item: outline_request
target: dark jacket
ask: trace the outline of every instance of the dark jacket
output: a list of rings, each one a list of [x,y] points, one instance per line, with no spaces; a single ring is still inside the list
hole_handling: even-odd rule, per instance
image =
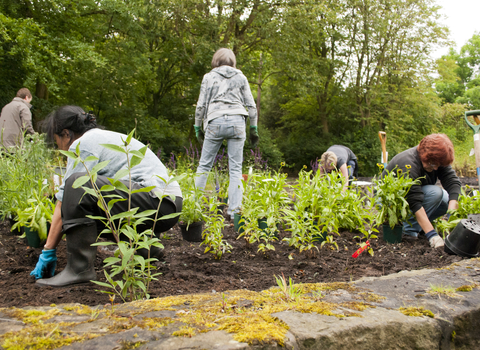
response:
[[[12,102],[3,107],[0,118],[0,137],[4,147],[6,148],[13,147],[19,144],[23,141],[23,133],[33,134],[34,130],[32,126],[32,117],[30,109],[33,106],[19,97],[15,97]]]
[[[354,171],[353,173],[353,177],[358,178],[358,167],[357,158],[355,154],[348,147],[341,145],[332,145],[327,149],[327,153],[329,151],[334,153],[337,157],[337,161],[336,168],[339,169],[342,165],[347,163],[350,161],[354,161],[355,165]]]
[[[438,179],[440,181],[442,186],[449,193],[449,200],[458,200],[461,188],[461,183],[455,172],[451,166],[441,167],[431,172],[426,172],[423,167],[420,157],[417,150],[417,146],[409,149],[396,155],[388,164],[386,168],[389,172],[390,171],[397,167],[403,171],[408,172],[411,179],[418,179],[422,184],[412,186],[406,197],[408,203],[412,212],[415,213],[422,208],[422,205],[424,197],[421,186],[428,185],[435,185]],[[409,169],[406,167],[408,164],[411,168]],[[382,175],[386,174],[385,170]]]

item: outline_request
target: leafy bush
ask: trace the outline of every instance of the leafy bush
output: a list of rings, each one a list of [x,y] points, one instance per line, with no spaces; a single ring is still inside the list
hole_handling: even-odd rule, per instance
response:
[[[377,222],[387,224],[392,228],[396,225],[407,220],[410,215],[409,205],[405,198],[412,185],[419,184],[419,180],[414,180],[410,179],[408,172],[404,172],[400,169],[395,168],[391,171],[387,171],[385,176],[373,179],[376,188],[375,198],[375,202],[377,206],[378,212]]]
[[[38,184],[45,182],[49,185],[42,190],[42,195],[47,196],[51,196],[54,190],[53,181],[54,169],[53,160],[53,154],[52,150],[48,149],[44,141],[44,135],[35,134],[33,135],[27,135],[24,139],[23,144],[9,152],[0,152],[0,215],[3,220],[6,218],[13,218],[18,210],[23,210],[30,206],[28,200],[35,197],[38,192]]]

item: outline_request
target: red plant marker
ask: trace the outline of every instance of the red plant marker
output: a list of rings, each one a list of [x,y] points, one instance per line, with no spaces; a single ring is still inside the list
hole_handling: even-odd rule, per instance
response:
[[[368,240],[364,243],[367,243],[362,247],[361,247],[355,251],[352,255],[353,258],[356,258],[364,251],[369,247],[370,247],[369,241]]]

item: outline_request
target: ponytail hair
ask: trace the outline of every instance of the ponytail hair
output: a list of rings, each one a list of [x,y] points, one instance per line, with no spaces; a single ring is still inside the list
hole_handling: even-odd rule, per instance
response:
[[[98,128],[96,121],[96,116],[91,112],[85,112],[81,107],[72,105],[66,105],[61,107],[49,114],[42,124],[42,128],[46,135],[46,142],[53,146],[55,140],[54,135],[60,135],[64,129],[70,131],[70,139],[72,140],[79,137],[89,130],[94,128]]]

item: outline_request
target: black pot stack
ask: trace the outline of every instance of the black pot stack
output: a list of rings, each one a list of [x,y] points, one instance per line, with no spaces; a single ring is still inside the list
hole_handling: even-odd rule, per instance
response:
[[[458,255],[464,257],[478,257],[480,254],[480,225],[474,221],[469,219],[462,219],[451,233],[445,238],[445,252]]]

